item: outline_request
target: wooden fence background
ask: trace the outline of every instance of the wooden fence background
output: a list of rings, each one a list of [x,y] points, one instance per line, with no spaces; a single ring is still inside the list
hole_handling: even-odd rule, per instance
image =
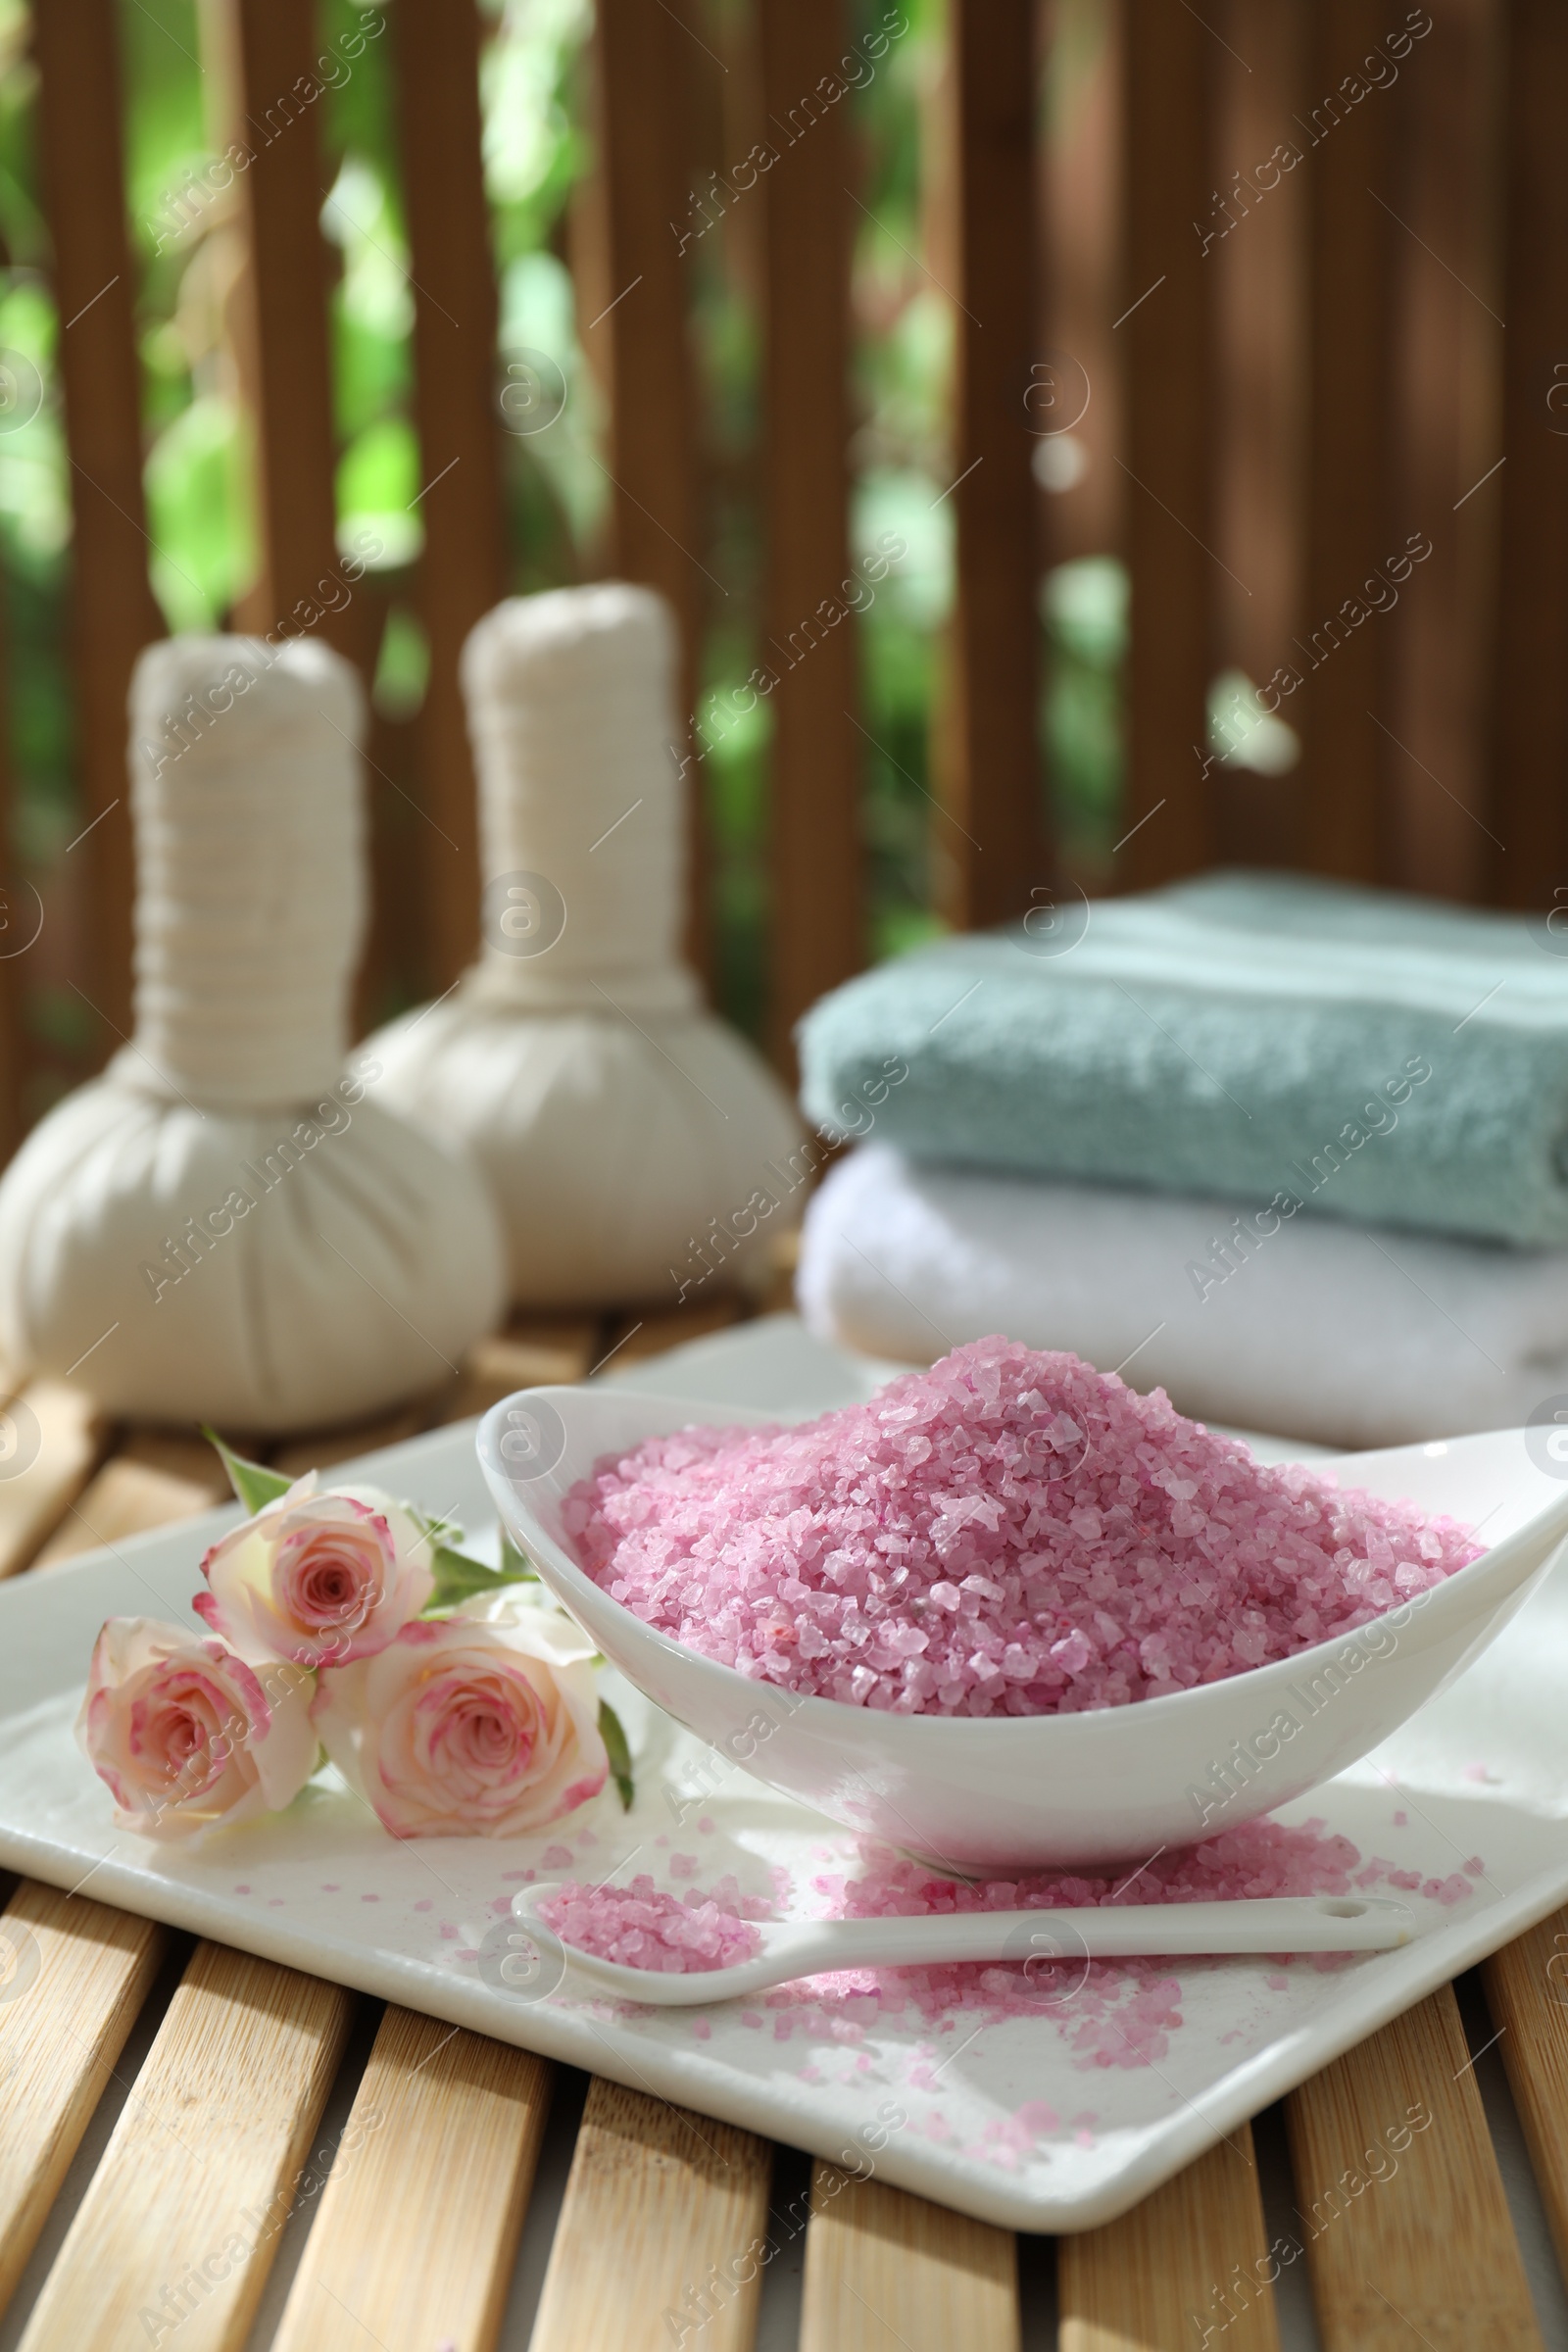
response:
[[[1221,859],[1264,859],[1524,907],[1546,904],[1568,865],[1568,18],[1557,0],[1120,0],[1105,71],[1063,111],[1041,74],[1112,0],[952,0],[927,162],[927,259],[955,311],[950,460],[957,574],[935,729],[948,915],[989,924],[1078,879],[1054,858],[1041,755],[1039,584],[1049,564],[1091,547],[1121,551],[1131,570],[1123,838],[1096,887],[1147,887]],[[416,593],[431,655],[413,790],[457,850],[401,866],[378,841],[376,958],[395,923],[429,988],[445,988],[471,953],[478,894],[472,783],[455,669],[465,631],[505,588],[493,258],[478,137],[481,15],[468,0],[386,0],[409,243],[425,540]],[[86,906],[72,977],[98,1016],[104,1053],[130,1024],[130,841],[123,791],[124,693],[136,650],[163,626],[149,587],[134,253],[126,227],[117,0],[46,0],[32,25],[74,517],[72,613]],[[606,568],[661,587],[682,616],[692,696],[696,643],[714,591],[679,222],[720,152],[702,0],[598,0],[590,109],[599,159],[572,229],[580,332],[608,403],[602,463],[612,484]],[[900,12],[851,12],[841,0],[739,0],[749,74],[723,100],[774,152],[752,196],[763,338],[761,454],[766,628],[785,640],[846,575],[852,426],[849,292],[857,154],[839,62]],[[318,109],[288,107],[318,48],[313,0],[206,0],[227,117],[256,153],[237,184],[245,261],[232,310],[234,353],[255,431],[261,569],[233,618],[260,629],[305,612],[337,562]],[[856,644],[835,630],[777,688],[770,780],[770,1034],[782,1054],[793,1018],[866,957]],[[1210,757],[1209,684],[1227,662],[1243,667],[1301,737],[1300,764],[1271,779]],[[313,624],[369,672],[385,616],[368,588]],[[6,1140],[20,1127],[17,961],[3,962]],[[1073,488],[1041,487],[1039,451],[1070,421],[1091,462]],[[704,960],[706,843],[696,815],[693,954]]]

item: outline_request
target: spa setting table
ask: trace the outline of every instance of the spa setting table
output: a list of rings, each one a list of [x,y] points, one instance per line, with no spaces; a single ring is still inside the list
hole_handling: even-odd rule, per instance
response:
[[[1568,1911],[1560,1911],[1340,2057],[1109,2224],[1056,2240],[1004,2230],[887,2183],[871,2156],[851,2172],[636,2089],[121,1912],[91,1897],[24,1882],[9,1888],[0,1964],[38,1954],[23,1997],[0,1998],[0,2284],[3,2345],[171,2342],[208,2347],[568,2348],[704,2343],[734,2352],[1041,2348],[1095,2352],[1226,2340],[1256,2348],[1563,2343],[1568,2320],[1551,2254],[1568,2219]],[[195,1439],[97,1419],[58,1386],[32,1392],[45,1445],[27,1476],[0,1487],[5,1572],[46,1578],[55,1564],[210,1508],[224,1496],[216,1459]],[[519,1320],[473,1350],[456,1382],[388,1421],[274,1447],[276,1467],[329,1466],[481,1411],[518,1387],[599,1376],[710,1391],[714,1338],[745,1339],[736,1304],[674,1313]],[[256,2250],[193,2282],[189,2267],[236,2230]],[[755,2240],[772,2249],[766,2263],[733,2263]]]
[[[444,1527],[447,1497],[396,1482],[437,1462],[497,1583],[529,1581],[487,1507],[474,1434],[500,1401],[542,1387],[805,1420],[963,1347],[1041,1350],[1217,1457],[1250,1431],[1263,1466],[1402,1448],[1426,1496],[1477,1446],[1519,1488],[1568,1479],[1568,15],[1560,2],[973,0],[852,10],[836,0],[10,0],[0,12],[0,2352],[1568,2352],[1568,1849],[1562,1841],[1568,1568],[1546,1566],[1516,1618],[1379,1739],[1342,1747],[1226,1838],[1224,1807],[1282,1763],[1278,1715],[1160,1793],[1192,1810],[1106,1898],[1262,1851],[1411,1911],[1410,1949],[1115,1962],[1044,2019],[1010,1985],[817,1980],[700,2014],[508,1976],[532,1881],[653,1870],[676,1918],[708,1853],[791,1919],[927,1862],[711,1747],[610,1656],[575,1658],[613,1707],[517,1837],[467,1835],[515,1749],[445,1839],[409,1835],[305,1735],[335,1720],[337,1654],[260,1651],[293,1683],[231,1742],[211,1719],[138,1814],[74,1722],[101,1622],[239,1689],[250,1664],[187,1614],[207,1549],[239,1523],[209,1425],[276,1482],[345,1468]],[[936,1675],[899,1596],[906,1716],[1023,1711],[1113,1744],[1133,1707],[1071,1706],[1066,1677],[1159,1708],[1152,1749],[1251,1662],[1166,1696],[1192,1522],[1169,1456],[1162,1558],[1126,1454],[1072,1535],[1105,1603],[1169,1606],[1152,1643],[1053,1598]],[[953,1556],[1016,1578],[1056,1467]],[[1384,1585],[1339,1658],[1363,1698],[1410,1621]],[[460,1642],[510,1668],[435,1596],[369,1644]],[[1053,1810],[1025,1775],[997,1815],[1054,1837],[1085,1784]],[[1196,1535],[1225,1574],[1269,1570],[1221,1511]],[[285,1716],[295,1779],[263,1817],[261,1755]],[[958,1481],[911,1547],[945,1575]],[[1345,1577],[1399,1564],[1375,1532]]]

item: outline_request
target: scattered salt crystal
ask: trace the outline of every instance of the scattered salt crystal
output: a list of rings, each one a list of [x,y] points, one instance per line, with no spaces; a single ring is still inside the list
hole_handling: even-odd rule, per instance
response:
[[[570,1492],[569,1518],[587,1573],[643,1621],[753,1679],[872,1709],[977,1716],[1067,1712],[1117,1705],[1233,1676],[1348,1632],[1444,1580],[1482,1549],[1457,1523],[1337,1485],[1303,1465],[1259,1465],[1241,1442],[1217,1436],[1177,1413],[1159,1389],[1145,1396],[1068,1353],[1040,1353],[995,1337],[974,1343],[857,1403],[797,1428],[692,1428],[605,1460]]]
[[[1137,1874],[1058,1871],[976,1884],[952,1881],[880,1846],[863,1847],[858,1876],[818,1879],[826,1917],[939,1917],[992,1910],[1026,1910],[1342,1893],[1378,1882],[1404,1886],[1447,1905],[1459,1900],[1471,1883],[1461,1876],[1424,1881],[1378,1856],[1365,1864],[1355,1844],[1315,1818],[1294,1826],[1264,1817],[1193,1846],[1158,1856]],[[767,2003],[848,2009],[875,1992],[886,2012],[910,2011],[939,2035],[986,2023],[1025,2017],[1056,2025],[1078,2067],[1126,2071],[1161,2064],[1182,2022],[1182,1986],[1166,1957],[1152,1956],[1080,1963],[1060,1986],[1026,1976],[1020,1966],[966,1963],[888,1970],[858,1968],[772,1992]],[[914,2087],[928,2087],[942,2072],[922,2061],[909,2076]],[[1288,1990],[1290,1978],[1278,1970],[1264,1979],[1273,1990]],[[1338,1968],[1346,1956],[1326,1953],[1315,1961]]]
[[[1030,2100],[1022,2104],[1015,2112],[1015,2122],[1033,2136],[1055,2131],[1060,2128],[1060,2120],[1055,2110],[1047,2102],[1040,2100]]]
[[[727,1967],[754,1956],[761,1945],[758,1928],[738,1916],[739,1889],[733,1878],[721,1880],[708,1897],[699,1896],[694,1888],[685,1901],[656,1887],[651,1877],[641,1874],[627,1886],[565,1885],[539,1906],[539,1916],[568,1945],[620,1965],[662,1973],[690,1973]]]

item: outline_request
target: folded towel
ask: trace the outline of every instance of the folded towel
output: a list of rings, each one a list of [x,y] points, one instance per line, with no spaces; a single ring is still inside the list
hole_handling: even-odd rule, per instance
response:
[[[881,1355],[926,1360],[961,1342],[999,1331],[1036,1348],[1067,1348],[1145,1391],[1160,1384],[1187,1414],[1355,1448],[1524,1424],[1540,1406],[1568,1399],[1568,1251],[1524,1251],[1294,1215],[1240,1234],[1226,1202],[922,1167],[874,1143],[836,1164],[808,1209],[798,1287],[802,1313],[817,1337]]]
[[[1331,1215],[1532,1244],[1568,1243],[1568,952],[1545,919],[1482,914],[1391,894],[1281,877],[1225,874],[1124,901],[1083,902],[1010,932],[955,938],[870,971],[822,1000],[801,1025],[803,1098],[811,1120],[850,1134],[864,1126],[864,1085],[897,1056],[908,1067],[876,1113],[877,1134],[915,1158],[1224,1195],[1262,1208],[1280,1193]]]

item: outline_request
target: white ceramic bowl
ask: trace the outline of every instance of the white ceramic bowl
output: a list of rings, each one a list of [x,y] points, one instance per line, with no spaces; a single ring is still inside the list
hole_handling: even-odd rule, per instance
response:
[[[1531,1594],[1568,1533],[1568,1469],[1555,1474],[1531,1455],[1524,1431],[1499,1432],[1343,1458],[1340,1481],[1461,1519],[1491,1539],[1492,1548],[1434,1591],[1343,1638],[1227,1680],[1120,1708],[1058,1716],[994,1719],[901,1716],[779,1690],[698,1654],[649,1627],[598,1588],[577,1565],[561,1521],[564,1495],[601,1458],[714,1415],[681,1400],[587,1387],[527,1390],[494,1406],[478,1429],[478,1457],[505,1525],[558,1597],[633,1685],[710,1744],[760,1779],[856,1831],[970,1875],[1003,1875],[1020,1867],[1143,1861],[1161,1846],[1190,1843],[1290,1801],[1368,1753],[1477,1655]],[[760,1421],[768,1416],[735,1412],[726,1422]]]

